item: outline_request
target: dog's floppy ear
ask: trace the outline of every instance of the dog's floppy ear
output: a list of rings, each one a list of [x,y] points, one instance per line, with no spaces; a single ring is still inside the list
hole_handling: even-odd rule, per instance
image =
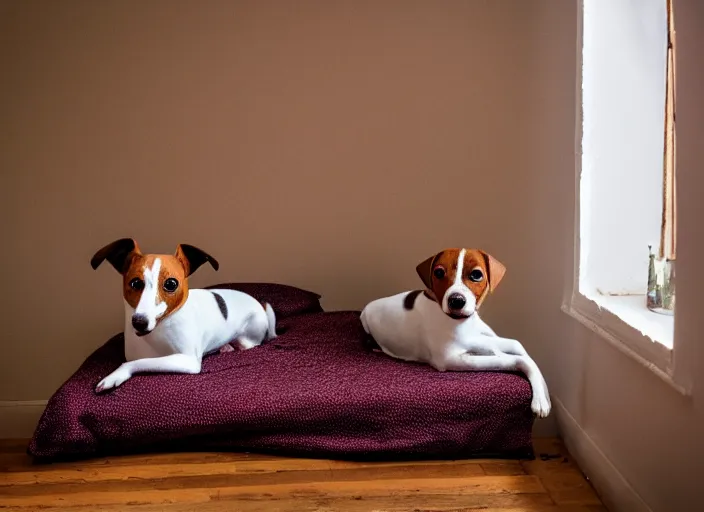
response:
[[[140,250],[134,239],[130,238],[121,238],[105,246],[95,253],[91,260],[91,265],[94,270],[98,268],[106,258],[119,274],[124,274],[128,267],[132,255],[137,254],[141,254]]]
[[[506,267],[494,257],[484,251],[479,250],[484,257],[487,269],[489,290],[493,292],[503,278],[506,271]]]
[[[439,254],[435,254],[417,265],[416,270],[419,276],[423,282],[426,288],[431,289],[432,282],[431,281],[431,274],[433,262],[434,262],[438,255]]]
[[[204,251],[194,246],[186,244],[180,244],[176,250],[175,256],[181,263],[185,270],[186,276],[193,274],[200,266],[209,261],[211,265],[216,271],[219,269],[219,264],[217,260]]]

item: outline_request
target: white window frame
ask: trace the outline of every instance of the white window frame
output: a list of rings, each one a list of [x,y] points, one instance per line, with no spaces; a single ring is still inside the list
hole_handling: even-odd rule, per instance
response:
[[[679,393],[686,396],[692,395],[688,379],[674,373],[674,357],[678,344],[677,336],[674,336],[672,348],[656,342],[620,317],[599,305],[596,301],[581,293],[579,280],[581,239],[580,224],[580,181],[582,173],[582,135],[583,117],[582,104],[583,20],[583,0],[579,0],[578,7],[577,33],[578,37],[577,54],[576,115],[575,144],[575,199],[574,222],[573,257],[569,259],[568,271],[562,307],[562,311],[569,315],[617,349],[649,370]]]

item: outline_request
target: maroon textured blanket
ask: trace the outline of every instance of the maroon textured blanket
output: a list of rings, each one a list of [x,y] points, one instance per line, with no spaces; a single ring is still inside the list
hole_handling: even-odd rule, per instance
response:
[[[440,373],[425,365],[402,362],[364,348],[365,335],[357,312],[307,313],[280,320],[280,337],[249,351],[218,354],[205,357],[201,375],[152,374],[135,376],[120,387],[101,396],[94,393],[95,384],[124,360],[122,334],[114,337],[94,353],[51,398],[27,450],[39,460],[143,451],[221,449],[268,452],[301,456],[357,459],[384,458],[462,458],[476,456],[531,457],[531,389],[526,379],[520,374],[492,372]]]

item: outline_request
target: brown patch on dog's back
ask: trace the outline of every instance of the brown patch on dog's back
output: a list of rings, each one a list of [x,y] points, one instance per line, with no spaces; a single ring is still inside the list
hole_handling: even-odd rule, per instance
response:
[[[422,290],[415,290],[408,293],[404,298],[403,302],[403,306],[405,310],[412,310],[414,306],[416,299],[422,292]]]
[[[215,292],[211,291],[212,295],[213,295],[222,314],[225,320],[227,320],[228,316],[228,310],[227,305],[223,297],[219,294]]]

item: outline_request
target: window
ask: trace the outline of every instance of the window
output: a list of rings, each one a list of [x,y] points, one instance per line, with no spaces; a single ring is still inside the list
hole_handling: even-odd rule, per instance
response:
[[[563,309],[666,379],[670,377],[674,327],[674,264],[676,252],[675,135],[675,38],[672,0],[609,0],[583,0],[581,23],[582,46],[581,63],[581,150],[577,163],[577,194],[574,279],[570,285]]]
[[[672,7],[672,0],[667,0],[667,20],[668,24],[667,43],[666,83],[665,121],[663,180],[663,207],[659,253],[659,258],[672,261],[676,261],[676,235],[677,231],[676,206],[676,153],[675,110],[675,42],[674,19]]]

